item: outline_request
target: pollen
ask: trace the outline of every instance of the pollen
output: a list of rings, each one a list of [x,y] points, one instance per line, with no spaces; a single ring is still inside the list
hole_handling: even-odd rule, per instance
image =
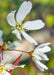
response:
[[[17,30],[21,32],[23,29],[23,25],[19,23],[17,23],[15,27]]]
[[[5,70],[5,66],[4,65],[0,65],[0,73],[1,73]]]

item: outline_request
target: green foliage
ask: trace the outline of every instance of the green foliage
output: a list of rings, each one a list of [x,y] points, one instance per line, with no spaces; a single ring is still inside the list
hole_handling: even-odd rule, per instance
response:
[[[54,26],[54,15],[50,15],[52,14],[46,16],[46,22],[47,26],[50,26],[50,28],[53,24]]]

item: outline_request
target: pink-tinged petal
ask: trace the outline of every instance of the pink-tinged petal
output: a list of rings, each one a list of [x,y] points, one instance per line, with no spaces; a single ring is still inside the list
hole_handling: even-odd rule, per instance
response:
[[[13,35],[14,33],[18,39],[22,40],[20,32],[17,30],[12,31]]]
[[[22,31],[22,34],[25,39],[30,42],[35,44],[36,46],[37,44],[37,42],[30,36],[26,33],[27,32]]]
[[[20,24],[31,10],[32,6],[32,5],[31,1],[24,1],[21,5],[16,15],[16,18],[17,22],[20,22]]]
[[[30,30],[37,30],[43,28],[45,25],[44,21],[43,23],[42,20],[36,20],[34,21],[28,21],[23,24],[24,25],[23,28]]]
[[[15,12],[17,11],[12,11],[12,12],[8,14],[7,19],[8,23],[12,26],[15,26],[16,25],[15,16]]]

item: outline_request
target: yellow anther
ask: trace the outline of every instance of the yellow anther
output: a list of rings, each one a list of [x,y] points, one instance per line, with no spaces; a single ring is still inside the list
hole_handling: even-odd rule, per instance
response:
[[[5,69],[5,65],[0,65],[0,73],[4,71]]]
[[[18,31],[22,31],[23,29],[23,25],[19,23],[17,23],[15,27]]]

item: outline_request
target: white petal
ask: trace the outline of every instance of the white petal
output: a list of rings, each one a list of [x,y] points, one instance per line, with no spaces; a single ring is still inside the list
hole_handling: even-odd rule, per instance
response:
[[[12,31],[13,35],[14,33],[18,39],[22,40],[20,32],[17,30]]]
[[[32,55],[35,61],[36,60],[42,60],[42,58],[38,55]]]
[[[44,21],[43,23],[42,20],[36,20],[34,21],[28,21],[23,24],[24,25],[23,28],[30,30],[37,30],[43,28],[45,25]]]
[[[37,47],[41,47],[39,48],[50,45],[52,43],[45,43],[40,45]]]
[[[15,45],[12,43],[10,44],[6,44],[6,47],[9,49],[15,49]]]
[[[16,11],[12,11],[12,12],[8,14],[7,19],[8,23],[12,26],[15,26],[16,24],[14,16]]]
[[[2,37],[3,33],[1,29],[0,32],[0,37]]]
[[[24,65],[19,65],[21,66],[17,66],[23,68],[26,66]]]
[[[10,70],[11,69],[17,68],[18,67],[11,64],[7,64],[6,63],[5,68]]]
[[[15,41],[12,43],[16,46],[18,46],[22,44],[22,42],[16,41]]]
[[[39,51],[38,55],[43,59],[41,60],[48,61],[49,59],[46,54],[44,54]]]
[[[32,55],[36,58],[41,60],[48,61],[50,59],[45,55],[47,54],[44,54],[40,51],[36,51],[38,50],[34,51]]]
[[[46,70],[48,70],[48,67],[44,65],[44,64],[39,61],[37,61],[35,62],[39,64],[39,67],[41,67]]]
[[[3,40],[2,37],[3,33],[1,29],[0,31],[0,46],[4,45],[3,44]]]
[[[12,75],[8,72],[6,72],[5,75]]]
[[[0,38],[0,46],[4,45],[3,44],[3,40],[1,36]]]
[[[48,46],[42,46],[36,49],[37,50],[41,52],[44,53],[51,51],[51,48]]]
[[[6,71],[3,71],[0,75],[9,75],[11,74]]]
[[[48,67],[46,66],[38,60],[36,60],[34,61],[37,67],[42,71],[43,71],[45,70],[43,69],[48,70]]]
[[[10,49],[14,49],[20,45],[22,43],[18,41],[14,41],[13,43],[7,44],[6,43],[6,47]]]
[[[44,71],[44,70],[40,65],[39,67],[39,63],[37,63],[38,60],[33,59],[34,62],[40,71]]]
[[[6,60],[2,60],[0,63],[0,65],[4,65],[6,62]]]
[[[17,22],[22,22],[29,12],[31,11],[32,5],[31,1],[24,1],[21,5],[16,15],[16,18]]]
[[[30,36],[26,33],[27,32],[22,31],[22,36],[23,34],[24,38],[30,42],[35,44],[36,46],[37,44],[37,42]]]

